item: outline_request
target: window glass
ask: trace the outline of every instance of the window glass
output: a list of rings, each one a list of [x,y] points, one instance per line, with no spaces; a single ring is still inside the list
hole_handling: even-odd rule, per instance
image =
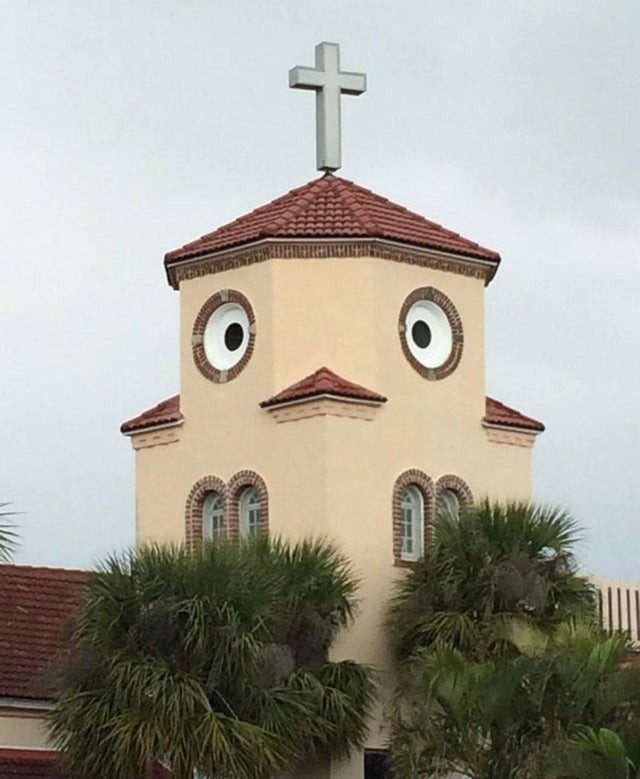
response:
[[[401,522],[402,542],[401,557],[406,560],[417,560],[423,556],[424,546],[424,515],[422,495],[416,486],[410,485],[403,490],[401,502]]]
[[[240,534],[243,536],[256,536],[260,533],[261,515],[261,503],[258,491],[254,488],[248,488],[242,494],[240,500]]]
[[[203,506],[203,537],[208,540],[215,540],[223,538],[225,534],[224,509],[224,504],[222,498],[218,492],[210,492],[206,497]]]
[[[381,750],[365,750],[364,757],[364,779],[386,779],[389,775],[389,757],[388,752]]]
[[[445,513],[455,516],[459,516],[460,510],[460,502],[457,494],[452,489],[446,489],[441,491],[439,498],[439,510]]]

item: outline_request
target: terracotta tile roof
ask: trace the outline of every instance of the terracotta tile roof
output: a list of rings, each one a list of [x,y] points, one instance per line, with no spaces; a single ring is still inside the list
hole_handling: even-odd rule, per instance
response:
[[[387,399],[383,396],[371,390],[342,378],[326,367],[322,367],[309,376],[291,385],[272,397],[260,403],[261,408],[265,408],[325,395],[377,403],[384,403]]]
[[[86,571],[33,567],[5,564],[0,566],[0,696],[39,699],[49,699],[53,697],[53,692],[46,679],[46,670],[58,652],[62,650],[70,632],[70,622],[80,604],[90,573]]]
[[[332,238],[381,238],[493,262],[497,265],[500,260],[499,254],[459,235],[401,206],[354,183],[331,174],[325,174],[255,210],[165,255],[165,265],[268,238],[295,239]]]
[[[123,434],[127,434],[145,429],[168,424],[181,422],[184,418],[180,410],[180,398],[178,394],[172,397],[159,403],[155,406],[143,412],[139,415],[123,423],[120,429]]]
[[[68,768],[62,762],[60,753],[48,750],[35,750],[0,748],[0,779],[12,779],[16,778],[25,779],[83,779],[76,774],[70,773]],[[155,765],[149,779],[170,779],[172,773],[159,765]]]
[[[491,425],[497,425],[517,428],[534,432],[541,432],[545,430],[544,424],[492,398],[486,396],[486,408],[484,422]]]
[[[373,391],[351,382],[337,375],[324,366],[311,375],[288,387],[272,397],[260,403],[261,407],[265,408],[297,400],[327,394],[380,403],[386,402],[386,398]],[[486,397],[484,422],[488,424],[507,426],[537,432],[545,431],[544,424],[490,397]],[[123,424],[121,428],[123,432],[159,425],[184,418],[180,411],[180,396],[176,395],[162,402],[135,418]],[[164,413],[156,414],[159,408],[164,408]],[[144,420],[144,424],[137,425],[139,420]]]
[[[19,777],[23,779],[64,779],[81,779],[68,771],[61,762],[59,753],[54,751],[42,750],[8,749],[0,748],[0,778],[5,779],[12,779]]]

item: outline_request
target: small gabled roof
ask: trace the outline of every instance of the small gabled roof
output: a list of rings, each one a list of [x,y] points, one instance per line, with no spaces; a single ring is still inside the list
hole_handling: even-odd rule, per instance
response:
[[[283,390],[272,397],[260,403],[261,407],[265,408],[325,394],[383,404],[387,399],[378,393],[342,378],[325,367]],[[120,429],[125,434],[184,420],[180,408],[180,395],[175,395],[123,424]],[[543,432],[545,428],[544,424],[490,397],[485,397],[485,415],[482,421],[487,425],[493,425],[537,432]]]
[[[121,432],[125,435],[141,431],[145,429],[172,424],[178,424],[182,422],[184,418],[180,410],[180,396],[176,395],[161,402],[137,416],[124,422],[120,428]]]
[[[533,432],[543,432],[545,428],[544,424],[490,397],[486,397],[486,407],[484,423],[488,425],[492,425],[516,428]]]
[[[346,399],[381,404],[386,402],[387,398],[380,394],[343,378],[326,367],[321,367],[310,375],[291,385],[272,397],[260,403],[261,408],[266,408],[323,396],[329,396]]]
[[[90,575],[88,571],[4,564],[0,566],[0,697],[27,698],[41,700],[52,699],[54,694],[46,673],[57,654],[63,650],[70,636],[71,622],[81,604]]]
[[[456,255],[484,260],[498,265],[500,258],[498,253],[441,226],[369,190],[343,178],[327,173],[251,212],[165,255],[165,266],[265,239],[354,239],[371,238],[386,239],[419,247],[434,249]]]

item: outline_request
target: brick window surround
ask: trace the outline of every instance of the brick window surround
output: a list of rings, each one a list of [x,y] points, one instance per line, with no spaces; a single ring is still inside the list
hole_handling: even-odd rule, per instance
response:
[[[423,287],[415,290],[408,295],[401,308],[399,316],[398,325],[402,350],[406,358],[415,370],[422,376],[428,380],[439,380],[451,374],[456,368],[462,356],[464,341],[462,322],[461,318],[453,302],[442,292],[432,287]],[[408,312],[414,304],[422,300],[431,301],[441,308],[448,320],[452,335],[452,347],[449,355],[443,364],[435,368],[429,368],[421,364],[412,354],[408,343],[405,323]]]
[[[418,469],[409,469],[398,476],[393,487],[392,502],[393,544],[393,553],[395,564],[401,566],[413,566],[413,561],[403,560],[402,555],[402,496],[406,487],[413,486],[418,489],[423,499],[424,521],[424,538],[425,548],[431,543],[433,532],[433,522],[435,511],[435,497],[436,493],[434,483],[430,477]]]
[[[442,476],[437,480],[436,487],[436,505],[442,492],[448,490],[454,493],[458,499],[461,510],[469,507],[474,503],[473,495],[470,488],[464,480],[458,476],[453,474],[447,474]]]
[[[255,345],[256,323],[253,309],[248,299],[240,291],[229,289],[223,289],[208,298],[200,310],[195,320],[192,332],[192,351],[195,364],[202,375],[216,383],[224,383],[232,380],[242,371],[250,359]],[[210,363],[205,352],[204,337],[206,326],[212,314],[220,307],[229,303],[235,303],[242,307],[247,315],[249,322],[248,344],[244,354],[237,364],[227,370],[219,370]]]
[[[255,488],[258,494],[260,502],[260,534],[268,534],[269,526],[269,502],[268,493],[265,481],[258,473],[248,470],[244,470],[235,474],[227,484],[227,533],[230,538],[238,538],[240,521],[240,501],[242,493],[248,488]]]
[[[193,548],[203,542],[203,513],[204,503],[208,495],[215,491],[222,497],[225,508],[225,532],[228,533],[227,488],[223,480],[216,476],[208,475],[197,481],[191,489],[187,498],[185,510],[185,542],[188,548]]]
[[[257,490],[260,501],[260,511],[261,533],[268,533],[269,525],[269,508],[268,491],[264,479],[254,471],[244,470],[236,473],[227,484],[217,476],[209,475],[202,478],[194,484],[188,495],[185,508],[185,542],[187,547],[194,548],[203,542],[203,509],[206,498],[210,493],[215,492],[221,495],[225,506],[224,519],[225,534],[226,538],[235,539],[239,538],[239,504],[241,495],[245,489],[252,487]]]

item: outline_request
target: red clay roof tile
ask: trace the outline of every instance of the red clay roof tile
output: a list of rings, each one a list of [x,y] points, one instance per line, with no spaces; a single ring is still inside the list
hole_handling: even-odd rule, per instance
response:
[[[380,238],[490,261],[497,265],[501,259],[498,253],[482,246],[350,181],[331,174],[325,174],[255,210],[165,255],[166,265],[254,242],[263,238],[300,239],[327,238]]]
[[[545,430],[544,424],[492,398],[486,397],[486,408],[484,422],[490,425],[495,425],[518,428],[535,432],[541,432]]]
[[[342,378],[326,367],[322,367],[312,374],[291,385],[272,397],[260,403],[261,408],[265,408],[325,395],[340,397],[376,403],[384,403],[387,399],[378,393]]]
[[[287,388],[271,398],[260,403],[263,408],[295,400],[322,394],[334,394],[382,403],[387,399],[372,391],[341,378],[327,368],[321,368],[313,374]],[[518,428],[538,432],[544,431],[545,427],[542,423],[490,397],[486,397],[484,423]],[[180,420],[184,418],[180,411],[180,396],[176,395],[164,401],[121,426],[122,432],[165,424],[169,421]],[[128,427],[139,420],[145,420],[139,427]],[[157,409],[164,407],[164,413],[156,416]],[[353,394],[349,395],[349,386]],[[358,393],[364,393],[363,397]]]
[[[70,773],[62,760],[60,753],[50,750],[37,750],[0,748],[0,779],[83,779],[76,774]],[[152,779],[169,779],[172,775],[168,770],[157,764],[155,764],[151,775]]]
[[[81,602],[90,573],[86,571],[33,567],[5,564],[0,566],[0,696],[37,699],[52,699],[53,691],[45,673],[51,662],[63,648],[69,635],[71,621]]]
[[[120,429],[123,434],[127,434],[143,430],[143,429],[181,422],[184,418],[180,410],[180,399],[178,394],[143,412],[139,415],[123,423]]]

